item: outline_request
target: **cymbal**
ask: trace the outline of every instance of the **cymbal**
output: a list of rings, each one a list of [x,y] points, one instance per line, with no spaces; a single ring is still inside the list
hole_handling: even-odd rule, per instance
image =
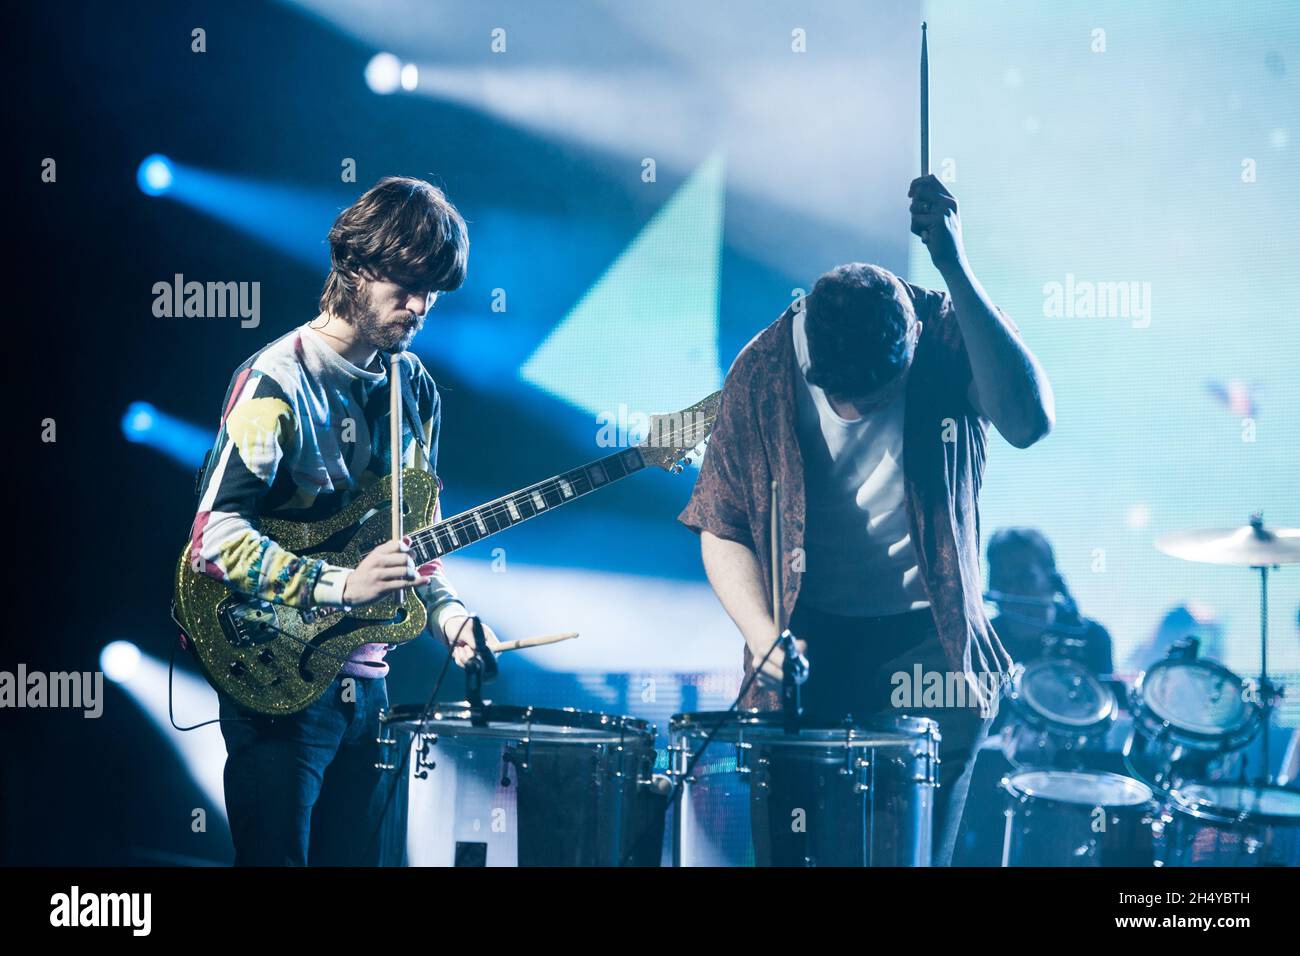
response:
[[[1163,553],[1185,560],[1213,564],[1256,567],[1300,563],[1300,529],[1288,528],[1265,528],[1261,525],[1253,524],[1237,528],[1173,532],[1156,539],[1155,547]]]

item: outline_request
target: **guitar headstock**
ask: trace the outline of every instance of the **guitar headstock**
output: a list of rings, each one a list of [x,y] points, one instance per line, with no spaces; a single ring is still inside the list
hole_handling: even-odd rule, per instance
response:
[[[669,414],[651,416],[649,434],[638,447],[645,462],[662,468],[672,473],[679,473],[690,460],[690,455],[706,441],[716,420],[721,393],[717,391],[686,409]]]

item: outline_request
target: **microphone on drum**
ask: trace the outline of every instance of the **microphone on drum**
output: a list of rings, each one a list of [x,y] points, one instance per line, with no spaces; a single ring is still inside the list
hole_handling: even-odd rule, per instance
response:
[[[798,650],[795,638],[791,631],[787,629],[780,635],[779,641],[784,654],[783,675],[794,681],[796,685],[802,686],[808,678],[810,671],[810,665],[808,659]]]
[[[790,630],[781,628],[783,594],[781,536],[778,483],[774,479],[771,484],[771,533],[770,548],[773,626],[778,635],[776,642],[782,647],[783,653],[781,698],[785,733],[796,736],[799,732],[799,722],[803,710],[799,688],[806,682],[810,672],[809,661],[799,651],[794,637]]]

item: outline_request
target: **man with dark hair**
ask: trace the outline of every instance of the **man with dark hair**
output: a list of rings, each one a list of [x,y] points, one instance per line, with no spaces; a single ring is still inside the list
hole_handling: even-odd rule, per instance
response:
[[[449,645],[462,667],[476,650],[467,612],[437,560],[416,569],[405,538],[373,549],[354,570],[295,555],[258,530],[259,519],[272,516],[314,521],[330,517],[390,471],[389,389],[401,386],[408,407],[402,432],[402,465],[436,474],[441,405],[434,381],[415,355],[406,351],[440,292],[460,288],[466,273],[468,238],[463,219],[438,189],[419,179],[384,178],[339,215],[329,235],[332,267],[322,295],[319,315],[263,348],[236,369],[224,401],[220,432],[206,466],[190,549],[200,569],[245,594],[306,610],[360,606],[410,587],[429,609],[430,630]],[[378,830],[389,792],[377,767],[378,714],[387,706],[385,644],[368,644],[355,651],[329,690],[302,712],[274,718],[249,712],[222,696],[222,731],[226,743],[225,794],[237,865],[361,865],[381,863]],[[388,354],[399,354],[402,383],[390,383]]]
[[[1028,662],[1050,654],[1068,657],[1079,662],[1095,675],[1109,675],[1113,672],[1112,641],[1106,629],[1097,621],[1082,617],[1064,579],[1056,567],[1053,549],[1041,532],[1031,528],[1003,528],[994,533],[988,543],[989,588],[1000,611],[992,623],[1005,648],[1017,662]]]
[[[942,737],[933,860],[942,866],[950,860],[976,750],[987,731],[1000,682],[1012,664],[983,611],[977,504],[990,421],[1013,446],[1026,448],[1049,432],[1054,414],[1050,384],[1013,323],[993,304],[966,261],[956,199],[936,177],[926,175],[910,184],[912,231],[922,238],[949,290],[947,295],[910,285],[877,266],[853,264],[833,269],[740,353],[726,379],[718,418],[694,493],[680,520],[701,534],[702,558],[712,587],[745,639],[745,675],[767,657],[744,705],[776,709],[784,657],[774,644],[770,599],[770,484],[779,482],[782,577],[780,619],[801,641],[812,668],[804,693],[807,721],[835,725],[847,715],[864,724],[883,714],[904,712],[937,719]],[[917,707],[914,694],[899,703],[899,674],[909,681],[917,668],[967,692],[938,706]],[[797,857],[763,862],[805,863]]]

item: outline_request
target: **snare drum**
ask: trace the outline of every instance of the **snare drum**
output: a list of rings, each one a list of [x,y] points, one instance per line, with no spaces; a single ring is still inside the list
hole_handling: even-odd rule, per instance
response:
[[[1095,867],[1108,866],[1150,866],[1153,862],[1152,828],[1155,806],[1151,789],[1135,779],[1107,772],[1046,770],[1020,772],[1003,778],[1001,785],[1007,797],[1002,862],[1004,866]]]
[[[422,706],[399,706],[381,715],[382,767],[396,777],[407,863],[416,866],[576,866],[659,865],[666,803],[652,776],[655,758],[653,726],[635,718],[577,711],[491,705],[485,707],[486,726],[473,726],[468,703],[437,705],[425,722],[418,721]]]
[[[1013,679],[1009,699],[1015,720],[1004,732],[1004,753],[1013,764],[1024,764],[1034,767],[1078,767],[1084,752],[1100,748],[1118,712],[1114,693],[1078,662],[1065,658],[1045,658],[1028,663]]]
[[[679,781],[715,726],[723,725],[683,783],[683,791],[674,816],[674,864],[680,866],[929,866],[933,805],[940,735],[933,719],[898,716],[869,729],[852,726],[804,728],[796,735],[785,735],[781,714],[744,711],[676,714],[671,721],[673,772]]]
[[[1133,692],[1134,726],[1125,745],[1125,754],[1141,774],[1165,790],[1189,781],[1211,782],[1235,776],[1238,768],[1236,756],[1259,731],[1262,710],[1257,702],[1248,700],[1244,683],[1236,674],[1213,660],[1172,657],[1158,663],[1139,677]]]
[[[1191,784],[1174,791],[1163,815],[1158,842],[1160,864],[1167,866],[1206,866],[1227,867],[1300,866],[1300,793],[1279,787]]]

